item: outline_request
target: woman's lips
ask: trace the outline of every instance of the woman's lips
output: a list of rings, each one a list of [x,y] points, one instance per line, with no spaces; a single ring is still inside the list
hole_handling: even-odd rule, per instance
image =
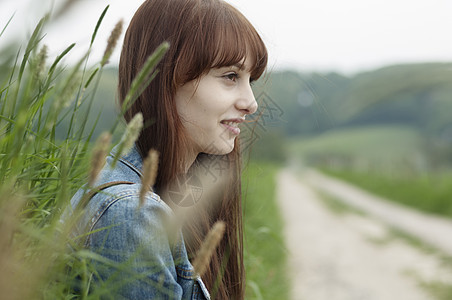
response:
[[[240,133],[240,128],[238,127],[239,123],[243,123],[243,119],[227,119],[229,120],[224,120],[220,122],[222,125],[232,133],[235,135],[239,135]]]

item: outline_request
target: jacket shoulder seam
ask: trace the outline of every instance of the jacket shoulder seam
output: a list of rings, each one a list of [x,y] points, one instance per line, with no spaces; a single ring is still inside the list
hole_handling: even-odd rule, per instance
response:
[[[116,203],[120,201],[127,201],[134,197],[139,197],[139,191],[136,187],[132,189],[133,184],[130,188],[115,194],[103,200],[100,206],[96,211],[96,213],[91,217],[90,224],[88,232],[92,232],[94,228],[97,224],[102,216],[105,214],[108,209]],[[152,196],[146,196],[147,199],[151,199],[167,212],[168,212],[168,208],[164,205],[163,205],[162,201],[156,194],[152,194]],[[89,234],[85,242],[85,246],[89,245],[90,236]]]

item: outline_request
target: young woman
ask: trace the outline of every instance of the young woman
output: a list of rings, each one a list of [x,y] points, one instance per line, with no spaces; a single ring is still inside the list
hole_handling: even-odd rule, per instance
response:
[[[267,65],[267,50],[259,35],[246,18],[236,9],[222,0],[148,0],[143,3],[134,16],[126,33],[119,68],[119,97],[121,104],[132,82],[147,58],[164,41],[169,42],[170,48],[158,65],[158,74],[125,114],[127,122],[140,111],[144,115],[145,125],[133,150],[121,158],[115,167],[110,167],[116,150],[107,158],[107,164],[95,185],[106,188],[89,199],[79,227],[89,232],[84,245],[107,259],[105,263],[96,265],[94,279],[112,290],[112,294],[134,299],[209,299],[209,291],[218,299],[243,299],[245,282],[240,175],[239,124],[243,122],[246,116],[255,112],[257,105],[250,84],[261,76]],[[213,167],[212,160],[218,160],[227,172],[217,174],[223,183],[208,200],[214,204],[202,206],[196,215],[196,222],[183,228],[184,234],[173,240],[167,235],[165,219],[173,215],[172,208],[178,204],[171,195],[171,190],[177,180],[198,169]],[[194,272],[191,263],[209,229],[220,219],[226,224],[225,233],[202,279]],[[160,153],[158,174],[152,190],[147,195],[143,206],[139,202],[143,160],[151,148]],[[76,206],[84,193],[80,191],[72,200],[72,206]]]

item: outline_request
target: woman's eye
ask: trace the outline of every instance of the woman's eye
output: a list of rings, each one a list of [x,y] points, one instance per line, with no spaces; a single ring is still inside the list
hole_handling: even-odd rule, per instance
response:
[[[234,72],[235,73],[231,73],[224,75],[224,79],[225,78],[227,79],[235,82],[238,78],[238,74]]]

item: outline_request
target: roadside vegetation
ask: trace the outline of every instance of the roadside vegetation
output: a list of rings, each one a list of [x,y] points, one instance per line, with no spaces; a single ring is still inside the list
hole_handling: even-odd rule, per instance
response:
[[[251,161],[245,168],[242,182],[244,205],[245,243],[245,264],[247,272],[247,284],[246,299],[289,299],[290,283],[287,272],[286,259],[286,251],[283,234],[283,222],[276,202],[275,185],[275,177],[279,166],[274,163],[262,161]]]
[[[450,218],[452,218],[452,204],[450,200],[452,193],[452,172],[432,173],[428,173],[416,175],[410,174],[403,175],[399,174],[384,175],[377,171],[373,172],[361,172],[350,170],[345,170],[329,169],[323,168],[322,171],[327,174],[355,184],[371,192],[397,202],[401,204],[416,208],[422,211]]]

